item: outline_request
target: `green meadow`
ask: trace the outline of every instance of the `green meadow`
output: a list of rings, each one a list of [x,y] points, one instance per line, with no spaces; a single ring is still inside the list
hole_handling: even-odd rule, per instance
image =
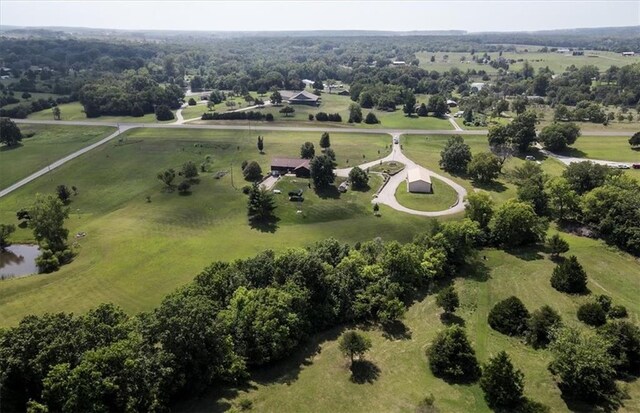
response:
[[[105,137],[114,132],[116,128],[106,127],[84,127],[60,125],[19,125],[24,136],[34,135],[30,137],[24,137],[20,145],[11,149],[5,146],[0,147],[0,189],[7,187],[32,173],[61,158],[73,152],[91,144]]]

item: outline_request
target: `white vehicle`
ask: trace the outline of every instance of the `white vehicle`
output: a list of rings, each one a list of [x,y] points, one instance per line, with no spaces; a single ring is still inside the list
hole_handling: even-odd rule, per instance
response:
[[[630,166],[626,164],[618,164],[617,167],[619,169],[630,169]]]
[[[530,155],[529,155],[524,158],[529,161],[534,161],[535,159],[535,157]]]
[[[274,189],[273,192],[275,194],[281,194],[281,190],[277,189]]]

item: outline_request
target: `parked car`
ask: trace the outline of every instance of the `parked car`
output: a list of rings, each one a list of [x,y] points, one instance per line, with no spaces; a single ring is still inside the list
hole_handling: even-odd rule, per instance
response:
[[[635,163],[632,165],[633,169],[640,169],[640,163]]]
[[[524,158],[528,161],[533,161],[536,159],[534,158],[536,157],[529,155]]]
[[[277,189],[274,189],[273,192],[275,194],[281,194],[281,190]]]
[[[626,164],[619,164],[617,165],[618,169],[630,169],[630,166]]]
[[[399,143],[399,139],[398,138],[394,138],[393,141],[394,144],[398,144]]]

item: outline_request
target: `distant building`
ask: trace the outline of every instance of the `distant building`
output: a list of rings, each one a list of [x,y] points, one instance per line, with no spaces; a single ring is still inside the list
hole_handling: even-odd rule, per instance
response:
[[[305,85],[310,86],[312,86],[315,82],[312,80],[307,79],[303,79],[302,81]]]
[[[292,173],[299,177],[309,177],[310,175],[309,159],[287,158],[281,158],[277,157],[272,159],[271,166],[271,172],[277,172],[283,174]]]
[[[479,82],[474,82],[473,84],[472,82],[470,86],[472,90],[474,87],[477,91],[481,91],[482,89],[485,85],[485,83]]]
[[[564,54],[571,53],[571,50],[567,48],[560,48],[555,51],[558,53]]]
[[[293,92],[289,97],[285,98],[281,91],[281,93],[283,100],[286,99],[288,103],[293,104],[301,104],[313,106],[318,106],[320,102],[320,97],[312,93],[305,91],[299,92]]]
[[[635,52],[631,51],[627,51],[629,52],[622,52],[622,56],[635,56]]]
[[[408,192],[421,193],[432,193],[432,185],[430,176],[427,170],[421,167],[417,166],[409,170],[407,176],[407,188]]]
[[[457,107],[458,105],[458,103],[454,100],[448,99],[447,101],[447,105],[450,107]]]
[[[405,66],[406,64],[406,62],[405,61],[397,60],[396,61],[392,61],[392,63],[391,64],[395,66]]]

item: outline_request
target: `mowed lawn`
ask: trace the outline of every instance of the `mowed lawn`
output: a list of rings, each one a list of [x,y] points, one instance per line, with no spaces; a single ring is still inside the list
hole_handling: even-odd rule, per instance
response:
[[[444,135],[418,135],[408,134],[403,135],[400,142],[403,146],[403,152],[415,162],[427,168],[438,172],[454,180],[465,187],[469,191],[480,190],[487,191],[498,204],[517,196],[515,185],[507,180],[507,176],[510,170],[526,162],[524,156],[508,158],[503,167],[503,172],[494,183],[482,184],[473,181],[464,175],[451,175],[440,168],[439,163],[441,158],[440,154],[450,136]],[[541,161],[541,165],[544,171],[551,176],[559,176],[565,167],[561,162],[543,155],[535,149],[531,149],[531,154]],[[470,146],[472,154],[489,151],[489,147],[486,136],[476,135],[463,136],[465,142]]]
[[[220,393],[179,405],[175,411],[218,412],[239,404],[240,399],[249,399],[253,404],[253,411],[286,413],[302,412],[414,412],[418,403],[430,394],[435,395],[435,405],[441,413],[490,412],[479,385],[450,385],[431,374],[425,352],[437,333],[444,328],[440,318],[441,311],[435,304],[435,291],[411,305],[403,321],[406,331],[400,335],[385,334],[377,327],[359,326],[374,344],[366,357],[378,370],[369,381],[361,384],[351,381],[347,361],[338,349],[337,338],[348,326],[333,329],[315,336],[300,350],[283,362],[255,373],[248,388],[235,392],[226,392],[222,399],[216,400]],[[591,298],[567,295],[552,289],[549,280],[555,264],[543,252],[533,249],[510,253],[491,249],[480,252],[478,263],[464,271],[454,282],[462,304],[457,313],[464,324],[480,363],[502,350],[508,351],[514,365],[525,374],[525,396],[549,407],[551,412],[570,412],[547,367],[553,356],[546,350],[535,350],[517,338],[511,338],[494,331],[487,324],[488,312],[497,302],[515,294],[532,311],[547,303],[560,312],[566,325],[590,329],[576,319],[577,306]],[[595,240],[562,234],[570,244],[570,254],[575,254],[586,270],[589,278],[588,286],[593,294],[607,294],[613,298],[614,303],[626,306],[630,313],[630,322],[640,322],[640,302],[636,299],[640,282],[640,264],[632,257]],[[631,397],[619,412],[640,412],[640,381],[623,384]],[[593,412],[588,406],[580,406],[574,411]]]
[[[439,179],[431,177],[433,193],[414,193],[408,192],[406,183],[401,183],[396,190],[395,196],[398,202],[405,207],[422,211],[441,211],[450,208],[457,201],[457,194],[453,188]]]
[[[570,148],[562,153],[563,155],[612,161],[627,162],[633,162],[640,163],[640,150],[633,150],[628,142],[629,138],[617,136],[580,136],[574,145]]]
[[[190,280],[213,260],[230,260],[251,255],[268,248],[278,251],[291,247],[301,247],[331,236],[353,243],[378,237],[408,241],[418,232],[427,231],[432,222],[429,218],[409,216],[382,206],[380,218],[373,215],[370,201],[372,192],[343,195],[338,199],[309,198],[304,217],[286,209],[292,205],[281,204],[276,212],[280,218],[273,232],[251,229],[246,219],[246,197],[240,190],[247,183],[242,178],[240,167],[243,160],[258,160],[265,172],[272,156],[298,156],[303,141],[319,142],[320,133],[296,133],[231,131],[135,129],[129,132],[123,144],[111,142],[68,163],[0,200],[0,223],[16,223],[15,212],[31,204],[36,193],[53,193],[57,184],[75,185],[80,193],[70,203],[71,213],[66,225],[70,233],[70,241],[76,243],[78,254],[74,261],[55,274],[0,281],[0,325],[15,325],[26,314],[59,311],[83,312],[103,302],[113,302],[131,313],[152,309],[169,293]],[[387,135],[332,134],[331,141],[341,166],[385,156],[392,139]],[[166,192],[155,176],[162,169],[171,167],[177,169],[189,159],[199,164],[210,154],[212,165],[187,196]],[[33,241],[28,229],[19,229],[12,237],[13,242]],[[259,155],[255,145],[257,134],[264,135],[265,155]],[[216,172],[233,170],[229,173],[220,179],[213,178]],[[86,232],[86,237],[75,240],[77,232]]]
[[[19,124],[23,135],[34,134],[31,138],[24,137],[20,146],[9,148],[5,146],[0,146],[0,190],[7,187],[32,173],[61,158],[73,152],[91,144],[105,137],[114,132],[116,128],[106,127],[95,127],[52,125],[31,125]]]

